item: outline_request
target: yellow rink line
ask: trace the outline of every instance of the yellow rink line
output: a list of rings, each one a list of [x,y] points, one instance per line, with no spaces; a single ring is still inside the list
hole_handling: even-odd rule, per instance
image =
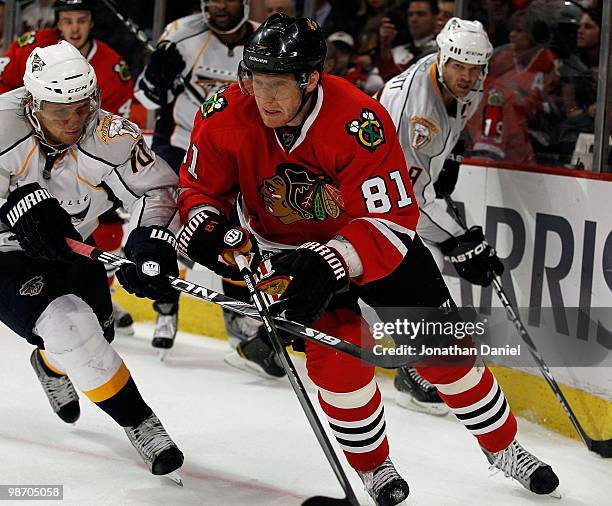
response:
[[[503,389],[514,413],[528,420],[539,424],[549,429],[574,439],[579,439],[567,416],[545,380],[540,375],[535,367],[532,374],[503,367],[492,367],[492,370]],[[595,439],[605,439],[612,438],[612,402],[597,396],[572,387],[561,385],[564,393],[580,422],[589,436]],[[220,339],[227,339],[221,309],[214,304],[184,296],[180,298],[179,329],[185,332],[204,335]],[[132,296],[117,286],[114,297],[118,303],[131,313],[135,321],[154,321],[155,314],[150,301]],[[392,376],[392,371],[380,370],[382,374]]]

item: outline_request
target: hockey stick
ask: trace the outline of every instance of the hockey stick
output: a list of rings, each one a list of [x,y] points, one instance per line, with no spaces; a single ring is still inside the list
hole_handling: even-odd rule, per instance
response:
[[[261,294],[255,287],[255,282],[247,261],[244,256],[237,254],[235,258],[248,290],[275,352],[278,357],[314,433],[346,496],[343,500],[320,496],[312,497],[302,504],[312,506],[317,505],[347,505],[360,506],[344,471],[319,419],[297,372],[286,351],[265,301]]]
[[[377,354],[370,349],[362,348],[352,343],[280,317],[275,317],[274,320],[277,327],[283,331],[295,336],[317,343],[354,357],[378,367],[393,369],[405,366],[419,360],[420,356],[412,356]],[[236,300],[195,283],[171,276],[168,276],[174,289],[191,295],[206,301],[215,303],[225,309],[258,320],[262,320],[256,308],[251,304]],[[125,258],[75,240],[66,238],[67,243],[74,253],[118,267],[132,262]]]
[[[494,273],[493,278],[492,285],[499,299],[506,310],[508,318],[515,326],[521,339],[525,342],[530,353],[534,360],[537,364],[543,376],[553,391],[562,407],[587,448],[605,458],[612,458],[612,439],[602,440],[595,440],[588,436],[579,422],[570,405],[541,355],[523,323],[507,297],[503,289],[500,278]],[[452,210],[458,222],[463,228],[467,230],[467,226],[456,205],[449,195],[444,198],[448,205]]]
[[[127,28],[129,32],[133,34],[137,40],[141,42],[149,52],[154,52],[156,49],[151,41],[144,32],[131,18],[121,13],[116,6],[114,0],[103,0],[103,2],[107,7],[123,24]],[[203,103],[205,99],[191,83],[180,73],[178,77],[181,83],[185,88],[199,104]]]

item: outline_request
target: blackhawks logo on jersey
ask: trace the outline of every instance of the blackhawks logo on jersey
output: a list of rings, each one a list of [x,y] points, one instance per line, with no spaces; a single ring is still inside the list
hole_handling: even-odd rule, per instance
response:
[[[360,119],[356,119],[347,124],[346,127],[348,134],[354,136],[360,145],[369,151],[374,152],[380,145],[385,143],[384,131],[381,122],[374,112],[368,109],[363,109],[360,115]]]
[[[284,224],[289,224],[303,220],[310,220],[323,221],[329,218],[338,218],[343,211],[344,204],[339,189],[332,185],[332,179],[325,175],[314,173],[305,167],[295,164],[286,163],[278,165],[275,176],[264,179],[258,189],[266,210]]]
[[[439,130],[439,129],[435,122],[427,118],[416,115],[411,117],[410,121],[411,127],[411,146],[416,150],[421,149],[428,145],[432,141],[433,137]]]
[[[222,95],[226,88],[224,88],[217,91],[203,102],[200,108],[202,119],[206,119],[215,113],[223,110],[228,104],[227,98]]]
[[[35,37],[36,33],[35,31],[28,31],[19,36],[17,40],[17,44],[20,48],[34,43],[36,39]]]
[[[126,82],[132,79],[132,75],[129,66],[123,59],[113,66],[113,71],[118,74],[119,79],[123,82]]]

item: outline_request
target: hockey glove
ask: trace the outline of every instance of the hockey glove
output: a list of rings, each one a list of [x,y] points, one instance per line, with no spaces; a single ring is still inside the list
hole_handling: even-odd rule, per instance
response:
[[[493,248],[487,244],[481,226],[475,226],[467,230],[465,234],[449,239],[439,245],[445,256],[445,259],[450,261],[454,266],[459,276],[474,284],[485,286],[489,286],[493,278],[493,274],[501,275],[504,271],[504,267]]]
[[[455,188],[458,178],[460,165],[463,163],[463,155],[465,148],[465,143],[463,140],[459,140],[453,149],[451,153],[444,163],[443,167],[437,179],[434,183],[434,187],[437,198],[444,198],[451,195]]]
[[[260,277],[257,285],[258,289],[270,295],[281,295],[279,302],[270,308],[277,312],[284,310],[287,319],[305,324],[309,324],[319,319],[335,294],[345,292],[349,287],[349,278],[348,269],[343,258],[335,249],[316,242],[309,242],[290,252],[277,255],[270,260],[270,271]]]
[[[240,227],[232,227],[224,216],[218,215],[208,211],[201,211],[192,218],[185,226],[179,235],[178,242],[179,251],[192,260],[208,268],[222,277],[241,282],[243,279],[236,265],[234,258],[236,252],[247,256],[251,252],[252,244],[248,231]]]
[[[134,229],[130,234],[124,248],[126,257],[134,263],[121,266],[117,272],[116,277],[125,289],[138,297],[144,297],[155,300],[174,292],[167,275],[178,276],[178,269],[176,249],[176,241],[173,234],[164,228],[156,226],[147,226]]]
[[[70,214],[62,207],[59,202],[46,188],[42,188],[36,181],[19,187],[9,194],[5,204],[0,209],[0,220],[10,228],[25,253],[30,257],[71,262],[77,258],[71,251],[65,241],[66,237],[81,241],[83,240],[72,224]]]
[[[157,46],[156,50],[152,53],[148,64],[144,73],[144,77],[147,97],[159,105],[165,105],[168,101],[168,90],[176,95],[178,85],[177,78],[185,68],[186,64],[183,58],[177,49],[176,44],[169,41],[161,41]]]

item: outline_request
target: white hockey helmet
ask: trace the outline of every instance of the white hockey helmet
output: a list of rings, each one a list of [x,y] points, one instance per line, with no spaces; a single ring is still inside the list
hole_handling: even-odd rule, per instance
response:
[[[219,0],[201,0],[201,9],[205,24],[214,32],[220,34],[227,34],[234,33],[237,31],[248,21],[250,12],[250,0],[242,0],[243,8],[243,14],[242,19],[238,22],[236,26],[230,29],[226,30],[221,30],[214,27],[209,23],[210,19],[210,15],[208,11],[208,5]]]
[[[482,76],[476,88],[484,81],[488,72],[488,63],[493,53],[493,47],[483,26],[479,21],[469,21],[454,17],[449,19],[436,38],[439,51],[439,71],[441,80],[444,85],[444,66],[451,59],[464,63],[484,66]],[[467,97],[460,102],[466,102],[471,99]]]
[[[56,44],[42,48],[35,48],[27,59],[24,77],[24,84],[27,91],[33,96],[34,110],[41,110],[42,101],[67,104],[94,97],[98,94],[98,88],[96,76],[94,69],[74,46],[65,40]]]

